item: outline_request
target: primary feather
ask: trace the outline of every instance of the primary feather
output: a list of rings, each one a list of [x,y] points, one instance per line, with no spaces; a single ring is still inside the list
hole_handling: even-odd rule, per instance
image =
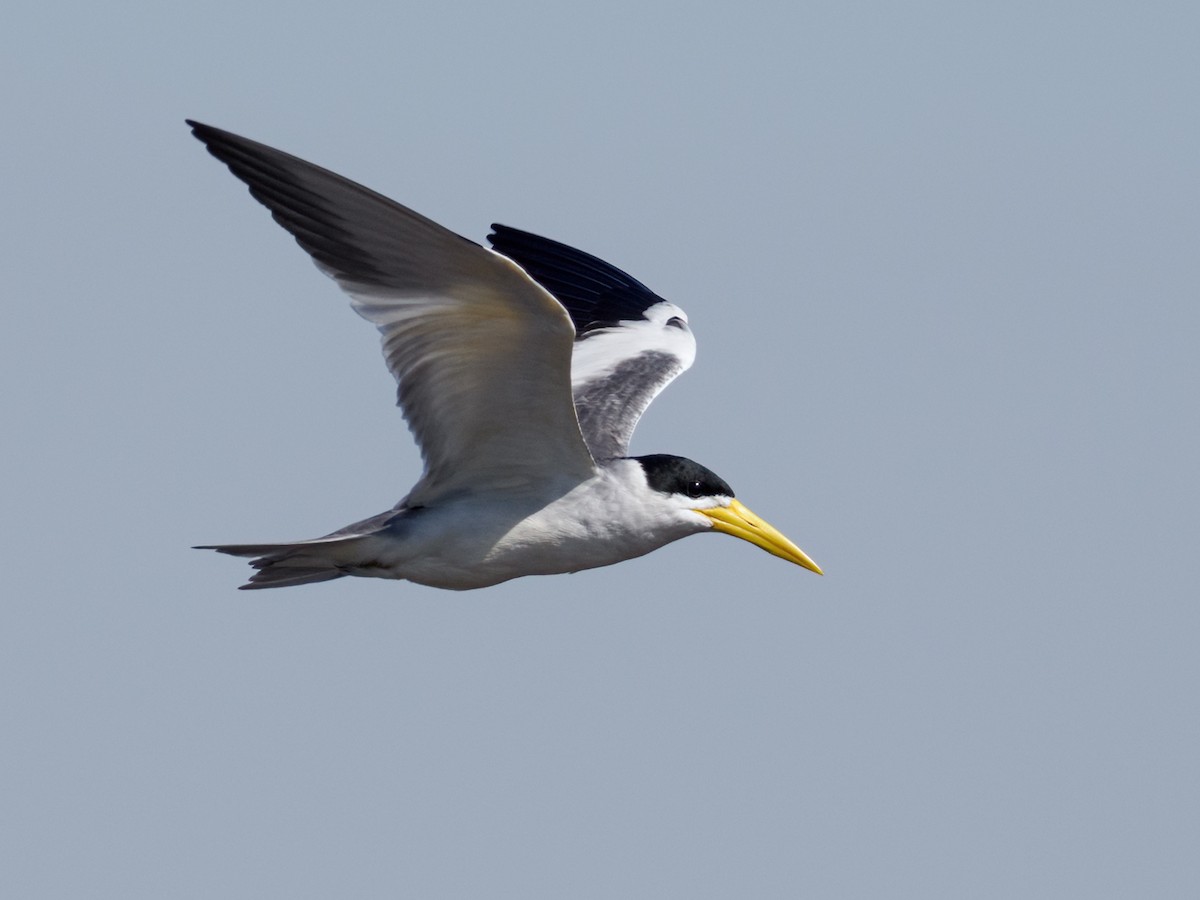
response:
[[[563,306],[513,262],[350,180],[270,147],[200,123],[190,122],[196,136],[241,179],[323,270],[351,295],[353,308],[380,330],[385,360],[398,385],[398,402],[421,449],[427,471],[407,497],[408,505],[423,505],[483,482],[529,483],[553,474],[583,480],[594,472],[593,460],[581,436],[568,386],[574,328]]]

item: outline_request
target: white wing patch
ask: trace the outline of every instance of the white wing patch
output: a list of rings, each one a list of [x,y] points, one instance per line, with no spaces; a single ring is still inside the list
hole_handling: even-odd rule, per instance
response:
[[[489,240],[497,251],[514,260],[561,303],[571,316],[576,332],[571,368],[573,396],[580,426],[591,453],[598,461],[627,455],[630,438],[641,415],[659,392],[693,363],[696,347],[685,313],[615,266],[567,245],[504,225],[493,224]]]
[[[571,364],[572,389],[582,432],[594,457],[604,459],[625,456],[637,422],[654,398],[676,377],[692,365],[696,351],[696,343],[683,310],[663,300],[646,310],[644,319],[623,322],[591,331],[576,341]]]

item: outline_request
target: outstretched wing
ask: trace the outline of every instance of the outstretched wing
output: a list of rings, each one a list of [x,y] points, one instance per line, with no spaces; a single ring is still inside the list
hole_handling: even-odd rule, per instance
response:
[[[594,462],[580,434],[571,393],[572,321],[560,303],[514,263],[345,178],[280,151],[212,127],[189,121],[195,136],[240,179],[323,270],[351,295],[354,309],[380,329],[386,363],[398,382],[398,401],[420,447],[427,470],[405,501],[414,507],[459,490],[512,489],[558,477],[584,479],[594,474]]]
[[[662,389],[693,363],[696,344],[685,313],[624,272],[595,257],[555,241],[495,223],[488,240],[496,251],[515,261],[567,309],[575,325],[576,335],[571,368],[572,387],[579,423],[591,453],[598,460],[627,455],[630,438],[643,412]]]

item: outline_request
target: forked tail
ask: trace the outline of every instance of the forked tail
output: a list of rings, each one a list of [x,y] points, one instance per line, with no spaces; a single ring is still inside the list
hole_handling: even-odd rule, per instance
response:
[[[302,542],[291,544],[240,544],[199,546],[194,549],[208,549],[235,556],[252,558],[251,566],[257,570],[246,583],[239,587],[243,590],[282,587],[320,582],[342,577],[348,573],[340,569],[338,563],[309,543]]]
[[[193,549],[208,549],[234,556],[250,558],[252,567],[257,570],[246,584],[239,586],[244,590],[283,587],[328,581],[348,575],[359,574],[371,566],[368,542],[400,515],[397,511],[389,511],[345,528],[324,537],[303,541],[280,543],[201,545]]]

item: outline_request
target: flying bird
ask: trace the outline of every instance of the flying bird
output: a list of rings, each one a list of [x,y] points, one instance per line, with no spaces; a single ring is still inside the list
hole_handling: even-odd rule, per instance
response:
[[[821,570],[802,550],[739,502],[726,481],[691,459],[663,454],[628,456],[629,442],[637,422],[654,397],[693,362],[696,344],[685,313],[624,272],[584,252],[514,228],[493,224],[488,249],[359,184],[289,154],[189,119],[192,132],[271,212],[273,217],[350,297],[353,308],[381,331],[383,356],[398,385],[398,403],[421,450],[425,472],[394,508],[319,538],[283,543],[205,545],[201,548],[252,559],[255,572],[243,589],[292,586],[354,575],[398,579],[457,591],[485,587],[520,576],[574,572],[638,557],[688,535],[712,531],[732,535],[821,575]]]

